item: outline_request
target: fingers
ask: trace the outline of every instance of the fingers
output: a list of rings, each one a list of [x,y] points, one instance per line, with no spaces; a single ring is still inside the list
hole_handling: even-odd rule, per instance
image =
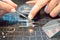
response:
[[[54,8],[50,14],[52,17],[55,17],[59,14],[60,10],[60,4],[58,5]]]
[[[7,12],[5,10],[1,10],[0,8],[0,16],[1,18],[3,14]]]
[[[58,3],[58,1],[56,0],[51,0],[47,5],[44,11],[47,13],[49,13],[55,8]]]
[[[28,17],[31,19],[33,19],[36,14],[41,8],[47,4],[49,0],[38,0],[37,2],[30,12]]]
[[[37,2],[35,1],[27,1],[26,4],[35,4]]]
[[[15,8],[8,4],[1,1],[0,2],[0,9],[2,9],[8,12],[9,12],[13,9],[15,9]]]
[[[17,4],[16,4],[10,0],[1,0],[9,4],[15,8],[17,8]]]

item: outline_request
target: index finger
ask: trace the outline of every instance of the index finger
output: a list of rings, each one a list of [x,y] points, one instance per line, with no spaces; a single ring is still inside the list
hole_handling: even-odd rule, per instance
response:
[[[33,19],[37,12],[48,3],[49,0],[38,0],[37,2],[30,12],[28,17],[31,19]]]
[[[2,0],[2,1],[7,3],[15,8],[17,8],[17,3],[16,5],[13,1],[12,3],[12,0]]]
[[[9,12],[13,9],[15,9],[15,8],[8,4],[1,1],[0,2],[0,9],[2,9],[8,12]]]

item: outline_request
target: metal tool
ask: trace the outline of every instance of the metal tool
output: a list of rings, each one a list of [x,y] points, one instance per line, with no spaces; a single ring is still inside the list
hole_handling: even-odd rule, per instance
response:
[[[29,20],[29,23],[27,23],[31,26],[35,25],[33,26],[39,26],[41,25],[37,22],[35,22],[27,17],[27,16],[21,13],[22,12],[14,11],[24,17],[28,20]]]
[[[17,11],[14,11],[17,13],[29,20],[30,20],[28,17],[21,13]]]

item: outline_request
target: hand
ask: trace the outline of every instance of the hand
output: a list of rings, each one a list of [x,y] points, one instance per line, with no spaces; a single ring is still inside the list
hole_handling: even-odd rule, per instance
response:
[[[17,5],[10,0],[4,0],[0,1],[0,16],[1,16],[6,13],[11,11],[13,9],[17,8]]]
[[[47,13],[51,15],[49,16],[55,17],[59,14],[60,10],[60,0],[36,0],[38,1],[34,3],[35,5],[34,6],[30,12],[28,17],[31,19],[33,19],[36,14],[39,10],[42,10],[40,9],[46,5],[45,9],[43,10]],[[31,0],[30,3],[32,3]],[[28,3],[30,2],[25,2]],[[35,4],[35,3],[36,3],[37,4]]]
[[[30,0],[32,1],[27,1],[26,4],[34,4],[38,1],[36,0]]]

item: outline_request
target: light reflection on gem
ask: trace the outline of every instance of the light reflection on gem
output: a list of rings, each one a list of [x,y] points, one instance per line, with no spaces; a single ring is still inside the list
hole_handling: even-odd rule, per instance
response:
[[[54,29],[56,30],[56,32],[60,30],[59,28]]]
[[[6,36],[3,36],[4,39]]]
[[[35,30],[32,29],[28,29],[28,32],[31,33]]]

